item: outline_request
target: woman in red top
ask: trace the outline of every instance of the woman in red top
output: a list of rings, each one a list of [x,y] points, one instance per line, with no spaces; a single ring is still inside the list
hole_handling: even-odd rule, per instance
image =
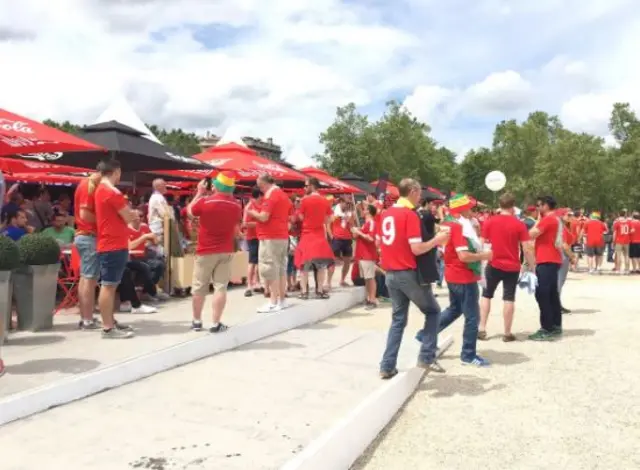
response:
[[[264,292],[260,285],[260,278],[258,270],[259,252],[259,241],[257,232],[258,228],[257,220],[248,213],[251,210],[261,211],[261,192],[257,186],[252,188],[251,198],[245,207],[243,219],[243,226],[245,238],[247,243],[248,255],[248,268],[247,281],[248,287],[245,293],[245,297],[250,297],[255,292]]]
[[[369,310],[377,307],[376,284],[375,276],[376,272],[377,250],[375,240],[376,231],[375,218],[377,213],[376,208],[372,205],[368,205],[365,214],[365,221],[361,228],[352,227],[352,233],[356,238],[355,261],[354,268],[357,264],[360,272],[365,282],[366,296],[365,309]]]

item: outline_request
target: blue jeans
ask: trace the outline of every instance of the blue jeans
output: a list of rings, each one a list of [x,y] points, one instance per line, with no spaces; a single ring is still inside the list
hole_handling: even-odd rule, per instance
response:
[[[96,248],[96,237],[91,235],[77,235],[74,240],[74,242],[80,258],[80,274],[82,278],[95,280],[97,281],[100,276],[100,265]]]
[[[464,324],[461,357],[463,361],[472,361],[476,356],[476,345],[478,332],[479,318],[479,288],[477,283],[463,284],[448,283],[450,305],[441,313],[438,333],[446,328],[462,315],[465,317]]]
[[[443,256],[439,251],[436,256],[436,262],[439,278],[438,282],[437,283],[438,287],[442,287],[444,275],[444,263]]]
[[[388,334],[387,343],[380,366],[382,372],[391,372],[396,368],[399,349],[402,341],[405,328],[407,324],[409,307],[412,301],[425,316],[424,330],[424,339],[421,345],[419,356],[420,361],[429,364],[434,362],[436,356],[437,340],[437,331],[440,312],[440,308],[432,292],[430,285],[419,285],[417,270],[406,270],[404,271],[387,271],[386,276],[386,285],[392,302],[392,322]]]
[[[107,252],[102,252],[98,253],[98,259],[100,263],[100,272],[101,284],[105,286],[116,286],[120,284],[129,258],[129,253],[127,249]]]
[[[382,297],[388,299],[389,297],[389,293],[386,284],[386,276],[380,272],[376,272],[375,278],[376,282],[376,297],[378,298]]]

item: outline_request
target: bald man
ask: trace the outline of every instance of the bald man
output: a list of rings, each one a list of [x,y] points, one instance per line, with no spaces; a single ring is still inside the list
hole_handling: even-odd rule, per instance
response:
[[[159,246],[162,246],[164,227],[164,218],[167,214],[171,219],[175,219],[175,215],[173,210],[168,203],[165,197],[167,190],[165,181],[159,178],[153,181],[152,186],[154,191],[148,202],[148,212],[147,217],[149,228],[159,239]]]

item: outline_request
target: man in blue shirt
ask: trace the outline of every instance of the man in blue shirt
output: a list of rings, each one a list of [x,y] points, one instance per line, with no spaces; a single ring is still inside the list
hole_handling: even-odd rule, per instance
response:
[[[25,235],[30,232],[29,228],[27,225],[27,217],[25,211],[19,210],[16,212],[8,214],[7,225],[3,231],[3,234],[15,241],[17,241]]]

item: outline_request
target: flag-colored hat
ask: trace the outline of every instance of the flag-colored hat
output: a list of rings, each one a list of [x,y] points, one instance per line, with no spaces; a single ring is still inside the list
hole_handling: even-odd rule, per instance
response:
[[[464,211],[472,209],[475,206],[471,199],[467,196],[462,194],[457,194],[449,200],[449,209],[452,214],[458,214]]]
[[[591,213],[590,218],[594,220],[599,219],[601,218],[601,214],[599,212],[595,211]]]
[[[235,188],[236,178],[234,172],[224,171],[220,171],[212,182],[216,189],[221,192],[228,193],[232,193]]]

